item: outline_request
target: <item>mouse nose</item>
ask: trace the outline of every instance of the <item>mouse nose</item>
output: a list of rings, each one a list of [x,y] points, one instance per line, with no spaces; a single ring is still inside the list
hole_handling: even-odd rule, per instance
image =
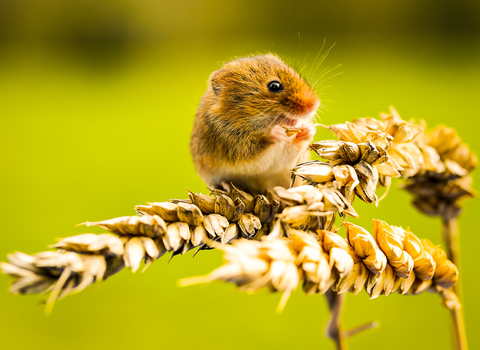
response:
[[[313,112],[317,110],[320,104],[318,97],[314,96],[314,98],[309,99],[306,103],[306,107],[308,111],[309,112]]]

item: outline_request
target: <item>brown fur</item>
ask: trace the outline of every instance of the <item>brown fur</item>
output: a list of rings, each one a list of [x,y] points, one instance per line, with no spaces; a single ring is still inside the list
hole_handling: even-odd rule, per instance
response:
[[[314,92],[295,70],[289,67],[273,54],[243,58],[227,63],[219,70],[215,72],[210,76],[208,88],[201,100],[195,119],[190,146],[194,161],[197,170],[208,186],[218,186],[220,183],[210,183],[209,177],[224,165],[233,166],[254,160],[262,156],[262,152],[274,143],[270,133],[274,125],[282,123],[286,116],[304,115],[318,106],[318,99]],[[268,83],[275,80],[280,81],[284,87],[283,92],[273,93],[268,90]],[[221,179],[225,181],[232,181],[229,179]]]

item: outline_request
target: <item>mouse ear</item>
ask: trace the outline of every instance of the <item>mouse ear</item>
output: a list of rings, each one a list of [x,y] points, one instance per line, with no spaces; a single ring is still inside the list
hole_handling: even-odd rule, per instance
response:
[[[224,86],[228,79],[230,75],[231,71],[227,68],[224,67],[216,71],[211,74],[209,79],[210,85],[211,85],[215,95],[218,95]]]

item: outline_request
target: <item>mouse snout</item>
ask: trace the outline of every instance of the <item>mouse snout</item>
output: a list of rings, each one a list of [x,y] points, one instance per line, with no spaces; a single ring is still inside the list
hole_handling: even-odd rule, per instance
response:
[[[317,96],[313,93],[306,94],[302,94],[296,93],[290,98],[288,103],[292,113],[298,115],[308,114],[316,111],[319,106],[320,102]]]
[[[312,97],[314,98],[309,99],[306,103],[306,107],[308,110],[308,112],[315,112],[318,108],[320,104],[320,102],[317,96]]]

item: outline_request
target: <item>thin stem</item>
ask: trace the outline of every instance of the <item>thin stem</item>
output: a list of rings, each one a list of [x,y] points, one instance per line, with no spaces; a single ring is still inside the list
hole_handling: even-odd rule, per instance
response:
[[[329,290],[325,294],[329,308],[331,313],[330,318],[326,327],[325,332],[327,337],[335,341],[337,350],[347,350],[347,346],[341,325],[341,313],[343,306],[345,294],[339,294]]]
[[[443,232],[446,245],[447,255],[450,260],[459,268],[459,253],[460,251],[458,241],[458,226],[456,218],[443,218]],[[455,339],[455,345],[457,350],[467,350],[468,348],[463,315],[463,308],[459,308],[457,309],[451,310],[451,315],[453,323]],[[461,287],[461,280],[460,278],[453,288],[453,290],[460,300],[462,302]]]
[[[378,322],[374,321],[356,327],[352,329],[345,331],[343,331],[343,336],[344,338],[348,338],[352,336],[367,330],[372,329],[378,327]]]
[[[467,350],[468,348],[467,340],[466,335],[463,317],[463,311],[462,313],[463,308],[451,310],[451,315],[453,323],[454,328],[455,340],[456,350]]]
[[[448,219],[444,217],[442,221],[443,223],[443,233],[446,246],[447,250],[447,255],[450,261],[451,260],[458,268],[459,264],[459,252],[458,237],[457,239],[458,234],[458,230],[457,219],[453,218]],[[455,290],[457,294],[458,295],[457,289]]]

